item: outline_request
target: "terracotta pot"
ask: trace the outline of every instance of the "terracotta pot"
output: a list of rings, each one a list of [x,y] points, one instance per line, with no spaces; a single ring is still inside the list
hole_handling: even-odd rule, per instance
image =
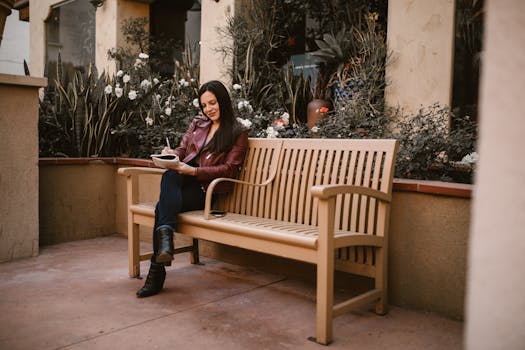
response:
[[[309,129],[311,129],[319,119],[323,118],[324,114],[319,111],[321,107],[326,107],[330,110],[332,107],[332,105],[330,101],[321,99],[314,99],[308,103],[307,108],[307,124]]]

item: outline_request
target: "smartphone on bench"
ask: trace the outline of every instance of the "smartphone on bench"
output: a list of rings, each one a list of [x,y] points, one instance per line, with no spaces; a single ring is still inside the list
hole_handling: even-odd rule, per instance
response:
[[[211,210],[210,213],[210,215],[217,217],[223,217],[227,214],[226,213],[225,211],[215,210]]]

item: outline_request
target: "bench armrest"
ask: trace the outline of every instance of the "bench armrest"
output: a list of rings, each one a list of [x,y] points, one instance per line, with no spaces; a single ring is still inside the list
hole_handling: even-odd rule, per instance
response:
[[[212,181],[208,187],[206,193],[206,198],[204,210],[204,218],[207,220],[214,218],[210,214],[211,208],[212,196],[215,188],[218,183],[223,182],[231,182],[251,186],[260,187],[264,187],[271,183],[275,177],[274,173],[269,179],[262,183],[258,184],[231,178],[217,178]]]
[[[315,185],[311,189],[312,196],[317,197],[320,199],[327,199],[335,196],[339,194],[358,194],[376,198],[377,199],[386,202],[390,202],[392,198],[392,194],[387,194],[381,191],[373,189],[367,187],[351,185]]]
[[[163,174],[166,170],[166,169],[155,168],[141,167],[126,167],[122,168],[118,168],[118,174],[124,176],[142,175],[151,174],[159,174],[159,175]]]

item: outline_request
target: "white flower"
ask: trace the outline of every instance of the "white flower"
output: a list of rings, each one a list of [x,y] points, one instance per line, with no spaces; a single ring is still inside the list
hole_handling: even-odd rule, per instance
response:
[[[151,82],[149,80],[145,79],[140,83],[141,88],[145,90],[146,90],[151,86]]]
[[[123,76],[123,81],[124,83],[128,83],[130,80],[130,76],[127,74]]]
[[[134,64],[134,68],[136,69],[140,67],[142,64],[142,60],[139,58],[137,58]]]
[[[319,131],[319,127],[315,126],[311,128],[311,130],[313,133],[317,133]]]
[[[120,87],[120,85],[121,84],[117,83],[116,82],[115,87]]]
[[[252,124],[252,122],[251,121],[247,119],[243,119],[238,117],[237,119],[241,124],[247,128],[250,128]]]
[[[281,115],[281,119],[286,123],[284,124],[289,124],[289,113],[286,112]]]
[[[137,98],[137,92],[134,90],[130,90],[128,94],[128,98],[131,100],[133,100]]]
[[[159,82],[160,81],[156,78],[153,79],[154,84],[158,84]]]
[[[192,103],[195,108],[199,108],[200,106],[199,101],[196,97],[192,102]]]
[[[168,116],[170,116],[172,112],[172,109],[170,107],[166,107],[168,108],[165,108],[164,113]]]
[[[137,56],[141,59],[148,59],[149,57],[149,55],[144,53],[141,53]]]
[[[276,138],[278,135],[278,131],[276,131],[273,127],[269,126],[266,130],[267,136],[267,138]]]
[[[179,81],[179,85],[182,87],[186,87],[190,85],[189,84],[185,79],[180,79]]]
[[[190,82],[194,83],[192,82],[195,82],[195,80],[196,79],[192,78],[191,77]]]
[[[152,118],[148,116],[148,117],[145,118],[145,121],[147,125],[152,126],[153,124],[153,120]]]
[[[461,162],[465,163],[469,163],[472,164],[477,162],[479,158],[479,156],[476,151],[466,155],[462,158]]]
[[[119,70],[116,74],[117,77],[119,77],[123,76],[124,72],[121,70]]]
[[[111,85],[107,85],[104,90],[105,94],[111,94],[113,90],[112,86]]]
[[[441,162],[443,163],[447,163],[448,161],[448,156],[446,152],[447,151],[442,151],[437,155],[436,159]]]
[[[240,100],[238,103],[238,109],[241,110],[245,109],[249,111],[249,112],[253,112],[253,108],[248,101],[244,100]]]
[[[241,90],[242,88],[243,87],[239,84],[234,84],[233,87],[234,90]]]
[[[115,94],[119,99],[123,94],[123,89],[119,87],[116,87],[115,90]]]

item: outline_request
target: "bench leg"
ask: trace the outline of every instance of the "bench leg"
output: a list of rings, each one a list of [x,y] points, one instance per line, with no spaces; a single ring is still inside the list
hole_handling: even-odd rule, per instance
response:
[[[334,281],[334,245],[333,241],[334,227],[334,221],[327,218],[333,218],[333,213],[335,206],[335,199],[331,199],[326,201],[319,201],[319,217],[318,228],[319,232],[317,266],[317,272],[316,327],[316,342],[327,346],[332,340],[333,332],[333,303]]]
[[[385,247],[379,248],[379,246],[376,250],[376,268],[375,285],[375,289],[381,290],[381,295],[380,299],[376,303],[375,308],[375,312],[380,315],[385,315],[388,311],[388,298],[387,293],[388,289],[387,282],[387,263],[386,265],[387,258],[386,254],[387,250]]]
[[[199,252],[199,244],[198,239],[194,238],[192,240],[192,249],[190,253],[190,262],[193,264],[202,264],[200,263]]]
[[[140,277],[140,269],[139,232],[139,225],[131,222],[128,225],[128,252],[129,272],[129,276],[133,278]],[[132,215],[131,213],[127,215]]]
[[[333,254],[327,254],[333,256],[320,259],[317,265],[317,285],[316,328],[316,342],[325,345],[331,344],[333,333],[333,307],[334,263]]]

